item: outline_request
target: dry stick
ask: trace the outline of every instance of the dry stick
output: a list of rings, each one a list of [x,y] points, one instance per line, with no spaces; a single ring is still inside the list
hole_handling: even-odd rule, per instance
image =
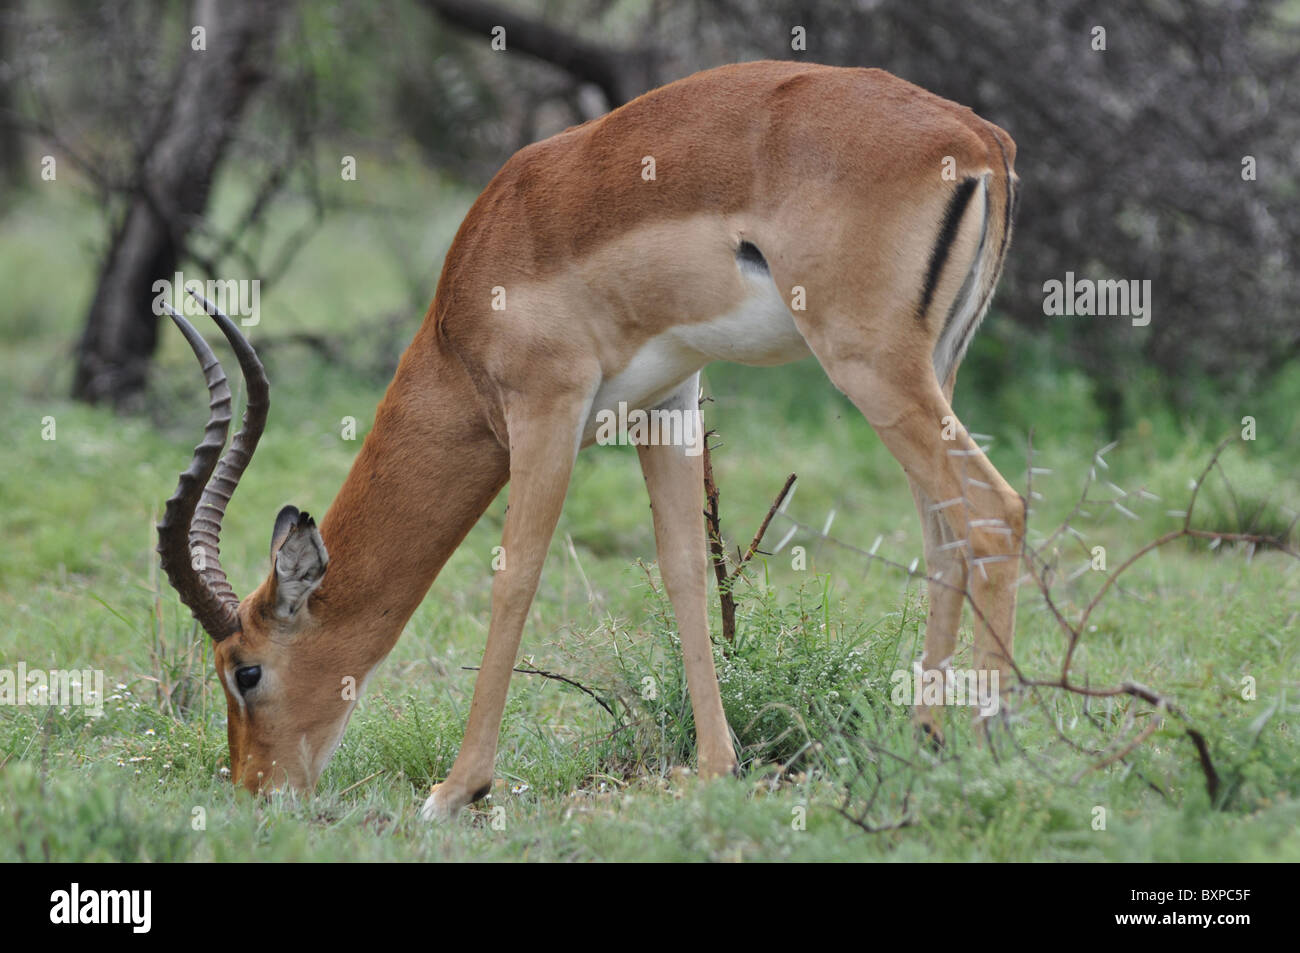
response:
[[[716,430],[705,433],[703,453],[704,485],[706,500],[705,514],[709,549],[719,591],[724,639],[727,643],[734,643],[736,633],[734,587],[745,566],[756,554],[771,521],[789,493],[797,478],[795,473],[790,474],[762,521],[747,550],[742,555],[738,550],[738,559],[735,570],[728,573],[720,526],[720,494],[713,474],[708,437],[716,435]]]
[[[864,832],[870,834],[885,833],[910,827],[916,825],[917,819],[910,811],[911,782],[904,795],[901,806],[902,816],[899,820],[889,823],[876,825],[868,822],[867,817],[876,800],[878,795],[884,784],[884,779],[878,775],[877,783],[873,787],[872,793],[866,806],[856,815],[848,810],[848,802],[835,806],[835,810],[848,821],[858,827]]]
[[[745,564],[758,552],[758,548],[768,528],[769,524],[791,490],[797,478],[797,474],[791,473],[782,488],[777,495],[752,540],[746,552],[740,557],[736,568],[729,578],[733,580],[739,576]]]
[[[646,576],[648,584],[652,592],[657,596],[659,595],[659,590],[655,583],[649,567],[639,557],[636,563]]]
[[[705,433],[703,445],[703,467],[706,502],[705,512],[707,541],[717,582],[721,609],[724,640],[728,643],[734,642],[735,632],[735,603],[728,581],[725,550],[721,541],[719,491],[714,479],[711,461],[711,451],[707,440],[717,432],[711,431]]]
[[[1206,779],[1207,791],[1213,805],[1216,801],[1220,786],[1220,779],[1211,759],[1207,742],[1202,733],[1194,728],[1187,727],[1186,732],[1196,748],[1202,769]]]
[[[1072,783],[1077,784],[1086,773],[1099,770],[1116,761],[1121,761],[1130,753],[1144,742],[1158,729],[1163,725],[1163,719],[1154,719],[1125,746],[1120,750],[1096,763],[1092,764],[1081,771],[1072,779]]]
[[[339,792],[338,797],[342,797],[364,784],[386,773],[388,769],[381,769],[358,781]]]
[[[564,675],[540,669],[514,667],[512,671],[523,674],[541,676],[547,679],[559,681],[576,688],[590,696],[617,721],[617,715],[605,701],[590,688],[575,680]],[[461,666],[461,670],[474,671],[479,671],[480,666]]]

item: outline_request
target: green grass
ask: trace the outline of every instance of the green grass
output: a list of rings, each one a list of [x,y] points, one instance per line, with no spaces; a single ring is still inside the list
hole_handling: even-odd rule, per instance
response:
[[[18,203],[0,230],[0,280],[8,296],[0,330],[0,667],[102,668],[110,696],[100,719],[76,710],[0,706],[0,860],[1300,860],[1296,658],[1300,569],[1281,552],[1178,542],[1140,562],[1096,612],[1075,659],[1076,679],[1098,686],[1133,680],[1166,694],[1207,738],[1223,787],[1213,804],[1183,722],[1170,718],[1124,759],[1093,770],[1103,751],[1151,723],[1150,706],[1047,692],[1025,700],[985,746],[959,714],[939,755],[916,743],[905,711],[889,702],[890,676],[919,655],[925,593],[916,580],[803,530],[789,544],[806,547],[807,569],[794,569],[789,550],[756,563],[739,589],[741,641],[718,658],[725,705],[745,761],[744,777],[704,785],[693,776],[692,725],[672,620],[656,570],[648,506],[632,450],[600,447],[583,453],[524,640],[524,660],[589,685],[615,713],[570,687],[537,676],[516,675],[501,738],[496,787],[482,808],[441,827],[421,822],[417,808],[454,759],[486,630],[491,558],[506,501],[496,502],[444,571],[368,691],[314,797],[253,800],[225,781],[224,701],[202,636],[157,575],[152,524],[200,432],[202,388],[179,335],[167,335],[145,416],[126,417],[69,402],[70,352],[95,274],[95,222],[72,189],[60,184]],[[389,358],[369,330],[400,314],[393,336],[413,334],[435,281],[437,260],[472,196],[413,171],[375,184],[374,201],[421,211],[398,218],[354,210],[333,216],[280,284],[264,293],[256,342],[304,328],[337,335],[349,358],[343,370],[287,343],[266,351],[274,391],[270,428],[226,520],[222,559],[241,593],[264,574],[271,519],[284,502],[323,512],[360,444],[340,439],[340,419],[354,415],[363,437],[385,383],[366,371]],[[832,537],[907,564],[920,555],[920,533],[902,472],[811,361],[780,369],[709,368],[707,420],[723,437],[714,458],[726,530],[737,543],[749,538],[788,472],[801,475],[789,513],[819,529],[833,508]],[[1285,506],[1300,507],[1292,377],[1253,402],[1186,422],[1153,405],[1107,456],[1101,478],[1160,497],[1129,505],[1139,520],[1099,505],[1077,524],[1114,568],[1146,541],[1170,529],[1217,436],[1238,433],[1241,415],[1257,416],[1260,440],[1234,444],[1222,459],[1236,498],[1213,475],[1198,509],[1200,525],[1285,527]],[[1045,534],[1071,509],[1103,435],[1084,380],[1000,325],[995,314],[955,402],[970,429],[994,435],[993,461],[1021,487],[1030,427],[1041,468],[1033,527]],[[1022,591],[1016,658],[1029,675],[1048,677],[1060,668],[1063,634],[1029,587]],[[1088,555],[1076,542],[1057,545],[1057,606],[1075,618],[1100,583],[1100,573],[1065,579]],[[45,417],[54,417],[57,440],[41,439]],[[790,528],[778,518],[769,545]],[[1005,387],[980,386],[1005,373]]]

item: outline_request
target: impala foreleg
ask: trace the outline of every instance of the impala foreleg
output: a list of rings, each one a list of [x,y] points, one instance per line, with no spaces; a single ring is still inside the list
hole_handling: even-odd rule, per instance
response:
[[[427,820],[446,817],[490,792],[494,776],[494,759],[509,685],[518,654],[523,626],[537,589],[545,557],[561,511],[576,456],[578,427],[586,415],[586,404],[553,402],[550,406],[506,417],[510,441],[510,485],[502,542],[504,563],[493,579],[490,627],[485,652],[476,681],[464,741],[447,779],[434,787],[421,812]]]

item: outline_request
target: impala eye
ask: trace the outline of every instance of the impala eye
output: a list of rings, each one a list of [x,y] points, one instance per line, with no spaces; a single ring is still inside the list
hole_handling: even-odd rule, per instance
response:
[[[253,688],[259,683],[261,676],[261,670],[260,666],[248,666],[236,670],[236,681],[241,691],[245,692]]]

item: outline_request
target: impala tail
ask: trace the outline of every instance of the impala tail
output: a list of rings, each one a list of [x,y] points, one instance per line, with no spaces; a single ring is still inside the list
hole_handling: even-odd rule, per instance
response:
[[[977,177],[968,177],[958,184],[951,197],[933,253],[921,299],[923,316],[931,303],[934,288],[945,268],[964,269],[961,287],[943,318],[942,330],[933,353],[933,363],[937,380],[946,384],[960,364],[973,337],[986,315],[1004,265],[1014,222],[1017,179],[1008,163],[997,176],[991,171]],[[950,261],[949,253],[958,231],[969,220],[978,231],[977,249],[968,264]]]

